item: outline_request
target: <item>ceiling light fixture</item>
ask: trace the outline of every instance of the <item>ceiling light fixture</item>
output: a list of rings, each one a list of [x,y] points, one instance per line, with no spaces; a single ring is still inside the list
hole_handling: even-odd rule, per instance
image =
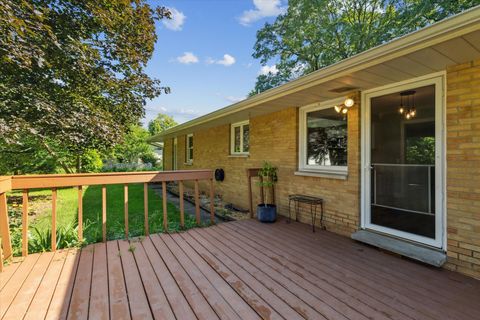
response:
[[[416,115],[415,99],[415,95],[416,91],[412,90],[408,90],[410,91],[405,91],[400,93],[400,106],[398,110],[399,113],[405,117],[405,119],[409,120],[415,117]]]

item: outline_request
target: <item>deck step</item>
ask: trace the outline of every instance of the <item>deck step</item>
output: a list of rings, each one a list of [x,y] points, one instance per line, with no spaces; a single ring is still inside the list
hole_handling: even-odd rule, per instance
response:
[[[405,256],[436,267],[441,267],[446,261],[446,254],[443,252],[435,249],[422,246],[373,232],[366,230],[361,230],[352,234],[351,238],[357,241],[361,242]]]

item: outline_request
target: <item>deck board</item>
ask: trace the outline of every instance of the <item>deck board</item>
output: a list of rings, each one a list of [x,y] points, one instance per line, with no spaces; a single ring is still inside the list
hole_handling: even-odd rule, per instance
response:
[[[8,284],[0,292],[0,318],[4,318],[3,317],[9,308],[16,295],[22,286],[25,280],[29,276],[30,272],[42,254],[37,255],[32,255],[28,256],[24,259],[10,278]],[[14,266],[9,266],[4,269],[6,270]]]
[[[125,280],[132,319],[153,319],[146,293],[144,289],[141,277],[139,273],[138,268],[132,253],[134,246],[130,246],[129,242],[124,240],[119,240],[118,242],[120,255],[122,263],[124,276]]]
[[[106,243],[98,243],[94,245],[91,292],[90,298],[89,311],[90,319],[108,320],[110,316],[109,313],[109,298],[108,279],[107,258]]]
[[[183,233],[154,235],[129,241],[119,240],[90,245],[82,249],[61,250],[54,253],[31,254],[22,261],[6,266],[0,277],[0,319],[7,319],[102,319],[304,319],[390,319],[394,320],[407,319],[480,319],[480,281],[445,270],[430,267],[392,255],[326,231],[311,232],[309,226],[298,223],[286,224],[283,220],[273,224],[261,224],[252,219],[188,231]]]
[[[130,319],[130,310],[128,300],[121,259],[117,241],[111,241],[107,243],[108,276],[109,290],[109,298],[111,319]]]
[[[19,290],[6,313],[4,314],[3,319],[22,319],[27,311],[34,296],[37,290],[41,283],[43,278],[54,255],[54,252],[47,252],[43,253],[35,264]]]
[[[65,262],[69,250],[61,250],[56,252],[47,270],[35,295],[30,304],[30,307],[27,312],[24,319],[32,319],[32,320],[41,318],[42,320],[46,316],[50,302],[54,293],[55,289]]]
[[[76,275],[74,285],[67,316],[68,319],[88,319],[92,277],[92,273],[94,249],[94,245],[89,245],[81,251]]]
[[[73,291],[74,284],[81,252],[76,249],[70,249],[67,254],[65,261],[57,282],[54,293],[49,305],[46,319],[52,320],[57,319],[66,319]]]
[[[300,242],[310,249],[315,249],[319,245],[326,245],[325,250],[332,256],[339,260],[341,264],[346,263],[350,264],[354,270],[368,279],[373,283],[380,282],[384,284],[384,288],[390,288],[394,293],[394,297],[401,301],[409,301],[415,303],[417,313],[423,313],[434,318],[445,316],[445,313],[452,318],[466,318],[468,311],[454,308],[441,308],[446,304],[450,307],[450,301],[442,299],[440,294],[432,294],[433,289],[428,291],[422,288],[423,280],[419,283],[418,278],[413,276],[407,277],[400,272],[396,271],[393,266],[385,266],[387,255],[383,254],[380,256],[384,259],[374,259],[380,253],[376,250],[368,250],[370,254],[365,254],[356,250],[351,247],[338,242],[336,238],[343,240],[337,236],[327,238],[319,234],[320,240],[310,239],[309,243]],[[293,243],[300,241],[296,237],[304,238],[303,235],[292,234],[284,225],[279,225],[278,235],[289,237]],[[360,245],[361,249],[365,246]]]

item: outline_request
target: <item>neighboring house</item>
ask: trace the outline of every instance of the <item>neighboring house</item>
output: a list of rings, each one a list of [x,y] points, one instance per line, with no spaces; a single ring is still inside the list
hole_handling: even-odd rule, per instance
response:
[[[164,169],[225,169],[225,181],[216,183],[216,191],[227,201],[244,208],[249,208],[246,169],[260,167],[265,159],[279,168],[276,202],[282,215],[288,215],[288,195],[296,193],[319,196],[325,200],[325,224],[328,230],[348,236],[436,265],[480,278],[480,8],[478,7],[392,41],[270,90],[170,129],[151,140],[164,142]],[[300,222],[311,223],[309,209],[299,215]],[[353,107],[345,106],[347,98],[353,99]]]
[[[163,145],[165,145],[161,142],[154,142],[150,144],[153,146],[153,150],[155,154],[155,157],[157,161],[156,166],[158,166],[161,164],[163,164]]]

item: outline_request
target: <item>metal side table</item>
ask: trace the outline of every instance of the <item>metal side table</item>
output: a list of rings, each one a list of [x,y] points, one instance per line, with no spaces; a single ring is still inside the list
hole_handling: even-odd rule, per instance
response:
[[[287,223],[291,223],[291,202],[294,201],[295,213],[295,221],[298,221],[298,215],[299,207],[300,203],[309,204],[310,206],[310,210],[312,221],[312,231],[315,232],[315,223],[317,211],[317,207],[319,204],[321,208],[320,225],[322,229],[325,229],[323,222],[323,216],[324,212],[323,199],[318,197],[311,196],[298,194],[290,194],[289,197],[289,217]]]

